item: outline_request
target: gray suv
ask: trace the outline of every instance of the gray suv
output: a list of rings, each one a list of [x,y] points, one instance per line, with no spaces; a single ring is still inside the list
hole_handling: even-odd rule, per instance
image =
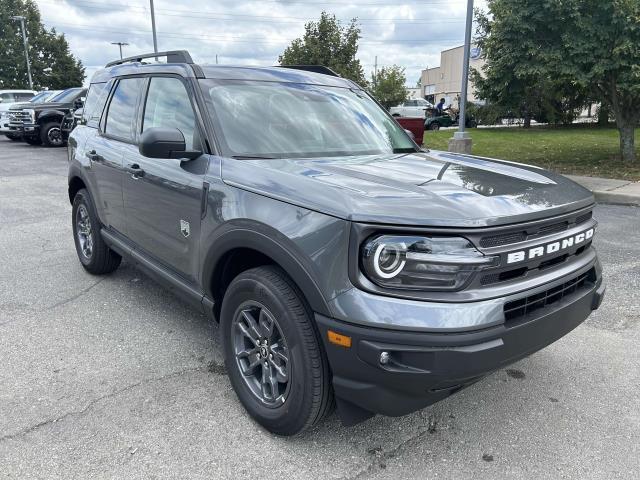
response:
[[[69,139],[69,194],[74,238],[80,263],[92,274],[112,273],[124,257],[218,322],[229,380],[248,413],[269,431],[290,436],[318,423],[335,407],[345,426],[378,414],[397,416],[421,409],[550,344],[578,326],[601,302],[604,292],[601,270],[592,242],[596,227],[592,194],[564,177],[535,167],[484,158],[421,149],[383,108],[356,84],[322,67],[235,67],[195,65],[186,51],[149,54],[113,62],[93,76],[82,118]],[[157,56],[167,56],[167,64],[143,62]]]

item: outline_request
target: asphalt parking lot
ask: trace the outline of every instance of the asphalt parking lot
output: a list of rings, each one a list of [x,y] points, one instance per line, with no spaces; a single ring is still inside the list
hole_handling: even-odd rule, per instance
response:
[[[640,208],[598,205],[595,215],[600,223],[596,244],[603,261],[608,290],[604,304],[582,326],[548,348],[427,409],[402,418],[377,417],[355,427],[343,428],[334,414],[318,428],[292,440],[269,435],[250,420],[235,397],[222,366],[216,326],[129,265],[124,263],[112,276],[94,277],[84,272],[76,258],[71,231],[70,208],[66,191],[66,149],[45,149],[0,138],[0,478],[231,478],[236,479],[483,478],[639,478],[640,462]]]

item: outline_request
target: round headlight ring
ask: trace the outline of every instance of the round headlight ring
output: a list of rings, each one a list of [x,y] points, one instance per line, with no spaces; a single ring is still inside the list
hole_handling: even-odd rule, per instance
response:
[[[387,279],[395,278],[403,269],[406,263],[405,255],[406,251],[406,245],[402,244],[400,245],[380,243],[382,244],[377,245],[373,257],[373,267],[375,272],[380,278]],[[385,265],[381,266],[381,258]],[[392,252],[387,251],[392,249]]]

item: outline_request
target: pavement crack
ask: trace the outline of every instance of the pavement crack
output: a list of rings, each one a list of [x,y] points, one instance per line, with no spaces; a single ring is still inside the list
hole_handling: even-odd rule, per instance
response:
[[[208,372],[207,367],[196,367],[188,368],[173,372],[157,377],[148,378],[96,398],[90,401],[81,409],[67,412],[57,417],[40,422],[15,433],[0,436],[0,443],[9,440],[13,440],[22,437],[43,427],[60,422],[72,417],[82,416],[93,408],[97,404],[105,400],[116,397],[122,394],[130,391],[145,384],[162,381],[188,373],[195,372]]]
[[[49,307],[45,310],[51,310],[71,302],[79,298],[84,295],[90,291],[95,287],[107,279],[105,277],[85,288],[76,294],[72,296],[60,301]]]
[[[427,419],[426,425],[415,433],[392,448],[386,451],[379,448],[375,448],[370,451],[374,456],[367,466],[351,475],[342,478],[345,480],[356,480],[370,477],[373,472],[377,467],[386,468],[386,461],[395,458],[410,445],[421,439],[428,434],[433,434],[437,432],[437,422],[436,417],[430,415]]]

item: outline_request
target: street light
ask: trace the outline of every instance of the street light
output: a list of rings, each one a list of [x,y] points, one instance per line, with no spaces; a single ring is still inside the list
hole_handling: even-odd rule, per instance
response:
[[[125,42],[111,42],[111,44],[120,46],[119,47],[120,59],[123,59],[122,47],[124,46],[128,46],[129,44]]]
[[[20,21],[24,47],[27,69],[28,77],[30,89],[33,90],[33,84],[30,67],[30,63],[28,53],[28,45],[26,32],[25,25],[25,16],[12,16],[11,19],[13,20]]]

